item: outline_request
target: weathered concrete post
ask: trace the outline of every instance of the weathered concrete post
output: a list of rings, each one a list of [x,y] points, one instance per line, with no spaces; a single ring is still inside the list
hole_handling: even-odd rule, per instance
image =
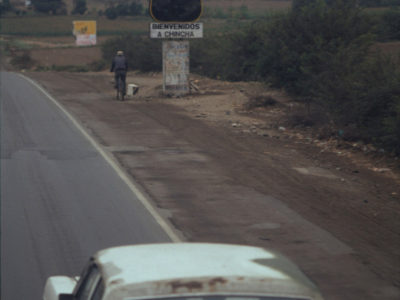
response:
[[[189,41],[185,40],[178,41],[174,40],[165,40],[162,45],[163,61],[163,91],[165,95],[177,97],[185,95],[190,92],[189,81],[189,61]]]

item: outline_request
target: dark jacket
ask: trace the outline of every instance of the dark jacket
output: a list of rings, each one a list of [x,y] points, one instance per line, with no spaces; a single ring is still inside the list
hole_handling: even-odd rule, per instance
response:
[[[125,71],[125,73],[128,69],[128,63],[126,58],[122,55],[118,55],[114,57],[111,67],[110,72],[119,71]]]

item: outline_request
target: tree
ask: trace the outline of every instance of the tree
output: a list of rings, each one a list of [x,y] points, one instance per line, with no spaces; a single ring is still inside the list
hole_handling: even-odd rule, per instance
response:
[[[321,74],[329,71],[330,76],[335,72],[339,72],[335,75],[338,79],[342,72],[351,72],[351,67],[347,70],[341,67],[341,59],[347,59],[349,64],[356,64],[358,58],[365,57],[372,38],[369,34],[370,26],[366,18],[357,7],[356,1],[348,0],[333,0],[328,3],[323,0],[314,0],[310,1],[296,1],[301,3],[301,9],[295,7],[287,16],[277,19],[272,26],[266,43],[265,56],[261,58],[263,62],[261,71],[266,78],[271,76],[275,83],[299,95],[309,97],[313,90],[310,85],[315,88],[321,79]]]
[[[72,14],[78,14],[83,15],[87,10],[87,5],[86,0],[75,0],[74,3],[74,8],[72,12]]]
[[[66,14],[66,8],[65,3],[61,0],[32,0],[32,4],[35,10],[35,11],[44,13],[59,14]]]
[[[140,2],[134,1],[133,0],[129,6],[129,14],[132,16],[138,16],[143,14],[143,6]]]
[[[292,9],[293,11],[299,9],[300,9],[308,5],[313,4],[317,1],[313,0],[293,0],[292,3]]]
[[[117,18],[118,17],[118,13],[115,7],[113,6],[111,6],[107,8],[104,13],[108,19],[113,20]]]
[[[380,21],[382,28],[382,34],[385,40],[399,40],[400,38],[400,9],[398,8],[391,8],[384,13]]]
[[[367,7],[375,7],[392,6],[398,6],[400,5],[400,1],[398,0],[359,0],[359,4],[362,6]]]
[[[115,19],[119,16],[135,16],[142,15],[143,13],[143,5],[139,2],[138,1],[140,0],[133,0],[130,4],[127,0],[123,0],[116,3],[112,2],[109,3],[107,8],[104,13],[108,19]]]
[[[7,12],[8,11],[12,9],[12,7],[10,3],[10,0],[3,0],[0,4],[0,16]]]

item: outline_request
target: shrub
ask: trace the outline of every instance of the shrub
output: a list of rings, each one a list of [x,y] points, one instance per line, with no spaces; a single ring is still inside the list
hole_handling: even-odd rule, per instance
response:
[[[87,11],[87,7],[86,0],[75,0],[74,3],[74,8],[72,12],[72,14],[78,14],[82,15]]]
[[[381,41],[382,40],[400,40],[400,8],[392,8],[383,13],[383,14],[379,21],[380,21],[380,32],[379,32]]]
[[[143,6],[141,2],[137,0],[134,0],[130,3],[126,2],[112,3],[108,6],[104,13],[108,19],[115,19],[119,16],[138,16],[143,15]]]
[[[50,69],[53,71],[62,72],[88,72],[89,70],[89,68],[87,66],[83,65],[52,65]]]
[[[261,59],[262,77],[272,80],[275,85],[283,87],[289,91],[305,97],[310,97],[310,89],[319,79],[321,74],[329,75],[329,80],[335,79],[335,84],[346,71],[350,71],[367,53],[372,40],[370,33],[371,27],[367,19],[356,6],[350,6],[348,2],[337,0],[334,5],[328,6],[323,0],[316,0],[298,10],[293,10],[286,16],[275,21],[271,27],[265,45],[265,56]]]
[[[62,15],[66,14],[66,7],[65,3],[61,0],[32,0],[32,4],[35,10],[35,11],[45,13],[57,14]]]
[[[107,62],[104,60],[97,60],[99,61],[95,61],[91,63],[90,63],[88,67],[90,71],[92,71],[96,72],[101,71],[107,69]]]
[[[209,34],[202,40],[191,42],[191,69],[199,73],[212,77],[235,81],[246,80],[260,80],[259,63],[260,57],[264,56],[264,41],[270,21],[257,21],[245,26],[242,28],[238,27],[230,32],[221,32],[213,34]]]
[[[355,125],[361,138],[367,141],[372,141],[380,146],[400,152],[400,73],[396,65],[391,62],[390,58],[385,57],[378,53],[367,59],[356,69],[354,73],[343,79],[348,82],[346,92],[346,101],[338,110],[337,116],[339,116],[340,124],[351,124]]]
[[[399,71],[395,64],[388,59],[377,53],[371,54],[371,45],[374,41],[372,32],[371,20],[353,3],[340,0],[331,0],[328,4],[323,1],[316,0],[311,2],[305,3],[297,10],[278,20],[271,26],[265,45],[265,56],[263,60],[262,77],[271,80],[276,86],[283,87],[294,95],[321,107],[328,112],[337,127],[351,129],[353,138],[362,139],[390,149],[400,153],[399,119],[400,83]]]
[[[135,69],[143,72],[156,71],[161,71],[162,67],[162,60],[161,41],[157,40],[151,40],[147,37],[136,35],[127,35],[110,39],[102,45],[102,55],[104,60],[110,62],[118,50],[123,50],[128,60],[129,65],[129,69]]]
[[[4,15],[7,12],[13,9],[12,4],[11,6],[10,0],[3,0],[0,4],[0,16]]]
[[[118,13],[116,8],[112,6],[113,7],[108,7],[105,11],[104,13],[107,18],[111,20],[113,20],[117,18],[118,17]]]
[[[20,69],[28,69],[32,68],[34,64],[34,60],[31,57],[31,55],[29,50],[25,50],[20,54],[18,54],[11,59],[10,63],[14,66]]]

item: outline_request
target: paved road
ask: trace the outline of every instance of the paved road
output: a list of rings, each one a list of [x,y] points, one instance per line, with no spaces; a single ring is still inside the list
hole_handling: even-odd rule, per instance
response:
[[[113,169],[92,145],[62,112],[41,91],[17,74],[2,72],[0,76],[1,92],[1,249],[1,300],[41,299],[43,286],[47,277],[51,275],[62,274],[73,275],[79,272],[85,262],[94,251],[111,246],[134,243],[162,242],[169,241],[168,237]]]

